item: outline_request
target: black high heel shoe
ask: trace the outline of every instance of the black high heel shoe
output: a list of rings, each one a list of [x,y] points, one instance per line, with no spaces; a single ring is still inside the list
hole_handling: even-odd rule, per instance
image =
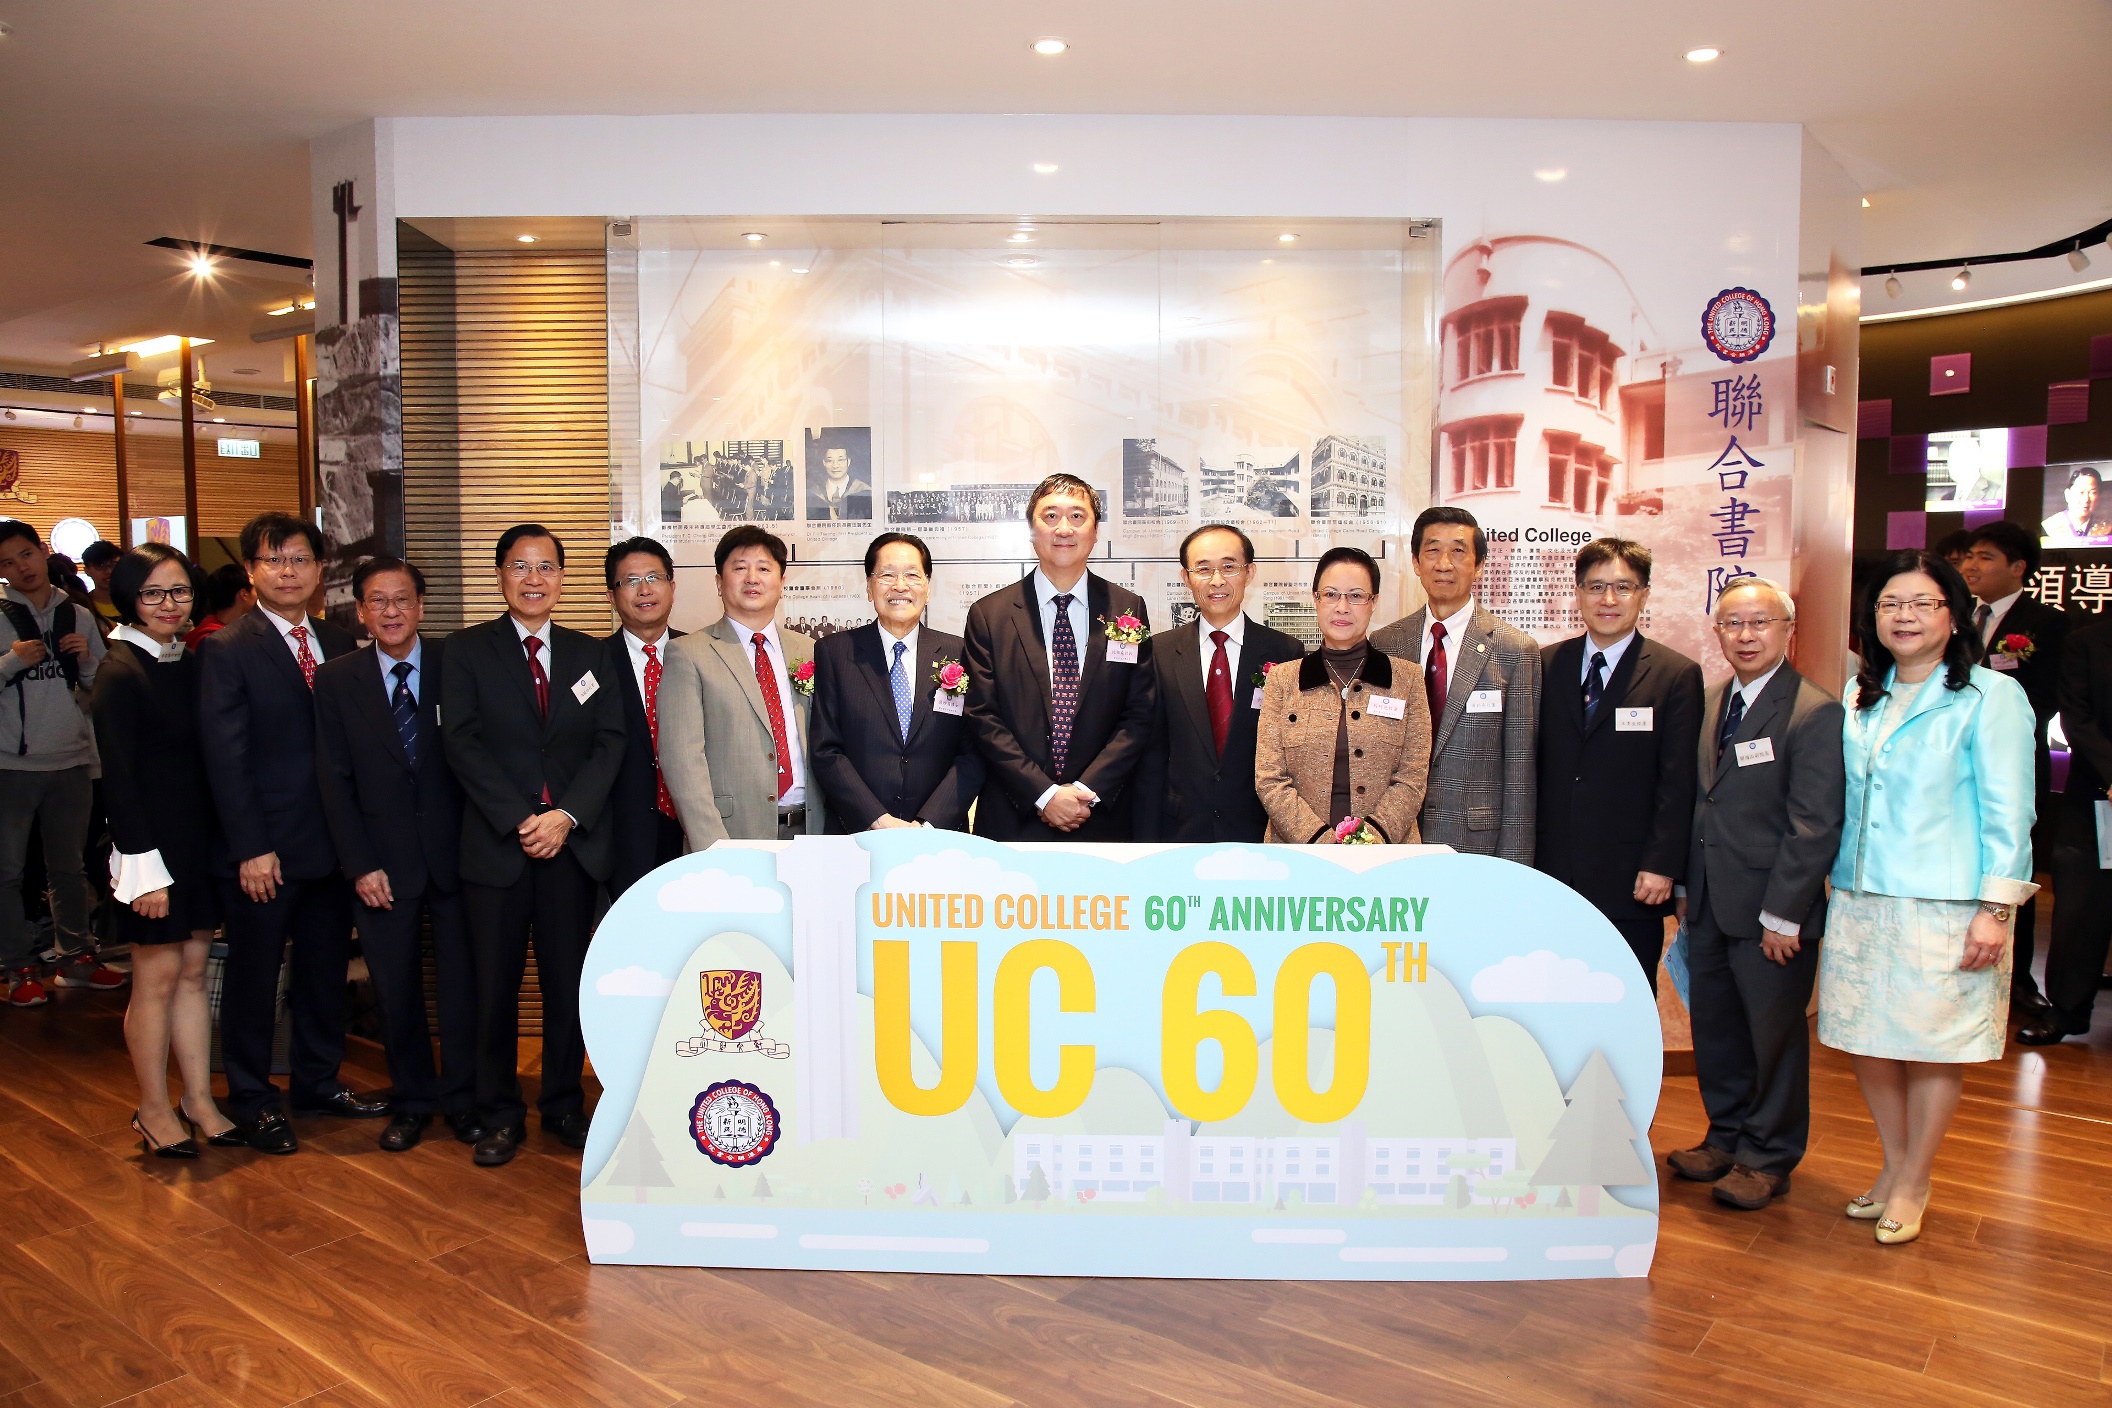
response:
[[[139,1114],[136,1110],[129,1125],[140,1137],[142,1153],[150,1153],[157,1158],[179,1160],[196,1160],[199,1156],[199,1150],[193,1138],[186,1138],[168,1145],[156,1144],[142,1124]]]
[[[216,1147],[248,1147],[248,1140],[239,1133],[237,1127],[231,1124],[228,1129],[217,1134],[205,1136],[207,1143]],[[189,1132],[193,1142],[198,1138],[198,1125],[179,1106],[177,1113]]]

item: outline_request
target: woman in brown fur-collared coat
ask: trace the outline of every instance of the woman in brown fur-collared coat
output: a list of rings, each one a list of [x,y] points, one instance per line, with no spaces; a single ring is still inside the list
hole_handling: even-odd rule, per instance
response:
[[[1419,843],[1417,820],[1426,789],[1433,728],[1421,671],[1370,646],[1367,637],[1381,577],[1376,561],[1358,549],[1338,547],[1323,555],[1316,570],[1314,596],[1323,642],[1320,650],[1270,670],[1265,682],[1256,753],[1256,791],[1271,820],[1266,839],[1272,843],[1333,843],[1335,826],[1348,816],[1367,821],[1389,844]]]

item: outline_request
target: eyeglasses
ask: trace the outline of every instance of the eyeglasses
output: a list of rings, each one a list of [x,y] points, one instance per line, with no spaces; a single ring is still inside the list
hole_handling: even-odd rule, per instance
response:
[[[264,556],[253,559],[253,563],[275,570],[304,570],[314,565],[317,560],[314,555],[305,554]]]
[[[1354,608],[1360,608],[1373,602],[1375,598],[1373,593],[1361,590],[1339,591],[1335,589],[1322,589],[1315,594],[1318,601],[1324,606],[1330,607],[1340,604],[1346,604]]]
[[[167,588],[143,587],[136,594],[137,605],[151,607],[169,603],[184,605],[191,603],[194,597],[193,589],[186,586]]]
[[[1716,623],[1715,629],[1720,633],[1727,636],[1738,636],[1749,632],[1756,634],[1762,633],[1771,625],[1789,620],[1789,617],[1761,617],[1759,618],[1735,618]]]
[[[363,604],[371,611],[379,615],[403,614],[409,612],[419,599],[415,595],[388,596],[370,596],[363,599]]]
[[[928,578],[920,572],[912,571],[906,573],[882,572],[875,575],[874,579],[883,590],[892,590],[898,588],[917,590],[928,584]]]
[[[562,570],[561,565],[547,561],[533,563],[517,560],[504,565],[506,574],[512,578],[519,579],[532,575],[553,576],[561,574]]]
[[[1581,584],[1581,590],[1586,597],[1601,598],[1614,598],[1624,602],[1646,588],[1639,584],[1626,581],[1588,581]]]
[[[1948,603],[1942,599],[1929,597],[1919,597],[1910,599],[1881,598],[1874,605],[1878,616],[1895,617],[1908,615],[1931,616],[1948,609]]]
[[[620,589],[633,590],[648,586],[655,586],[668,582],[671,578],[657,572],[640,575],[631,575],[620,578],[617,584]]]
[[[1185,569],[1186,576],[1198,581],[1229,581],[1242,576],[1248,569],[1248,564],[1230,564],[1219,566],[1197,566]]]

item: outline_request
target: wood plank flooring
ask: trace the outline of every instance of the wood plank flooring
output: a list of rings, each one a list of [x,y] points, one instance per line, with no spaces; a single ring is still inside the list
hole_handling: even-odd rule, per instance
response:
[[[64,991],[46,1008],[0,1016],[0,1408],[125,1404],[132,1408],[643,1405],[778,1404],[834,1408],[1003,1408],[1004,1404],[1307,1408],[1355,1405],[2105,1405],[2112,1401],[2112,1015],[2091,1041],[1973,1068],[1921,1243],[1887,1250],[1838,1210],[1875,1169],[1876,1141],[1845,1059],[1819,1050],[1812,1149],[1789,1197],[1759,1215],[1720,1210],[1701,1186],[1665,1180],[1661,1251],[1648,1281],[1418,1285],[1082,1280],[596,1268],[585,1261],[576,1207],[577,1157],[537,1133],[508,1169],[480,1171],[442,1129],[405,1156],[377,1150],[378,1123],[302,1122],[303,1152],[285,1160],[215,1149],[193,1165],[142,1160],[125,1124],[133,1107],[117,997]],[[1692,1079],[1670,1079],[1651,1138],[1659,1152],[1696,1142],[1704,1124]],[[386,1083],[374,1048],[356,1042],[347,1077],[364,1090]]]

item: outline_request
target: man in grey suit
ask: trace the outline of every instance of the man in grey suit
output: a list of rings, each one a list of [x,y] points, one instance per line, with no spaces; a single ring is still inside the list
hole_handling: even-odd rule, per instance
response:
[[[1372,644],[1384,653],[1422,666],[1434,726],[1427,795],[1418,820],[1422,840],[1468,853],[1500,856],[1528,866],[1534,862],[1536,817],[1536,744],[1542,673],[1541,649],[1534,639],[1478,606],[1472,594],[1487,557],[1487,537],[1471,513],[1456,507],[1431,507],[1417,516],[1411,536],[1412,561],[1429,604],[1371,635]]]
[[[825,831],[822,793],[809,777],[807,735],[812,679],[813,640],[776,624],[788,554],[783,540],[759,525],[744,524],[727,531],[715,549],[715,566],[724,615],[705,630],[683,637],[670,649],[658,699],[660,768],[692,851],[722,839],[769,840]]]
[[[1717,1202],[1755,1211],[1789,1190],[1790,1173],[1805,1153],[1809,1129],[1809,1038],[1806,1018],[1825,918],[1825,883],[1844,827],[1843,706],[1785,662],[1794,628],[1795,603],[1781,586],[1751,577],[1720,593],[1714,627],[1734,677],[1707,688],[1698,750],[1697,791],[1685,896],[1675,902],[1686,925],[1696,1071],[1711,1128],[1702,1146],[1670,1153],[1667,1161],[1681,1178],[1713,1182]]]

